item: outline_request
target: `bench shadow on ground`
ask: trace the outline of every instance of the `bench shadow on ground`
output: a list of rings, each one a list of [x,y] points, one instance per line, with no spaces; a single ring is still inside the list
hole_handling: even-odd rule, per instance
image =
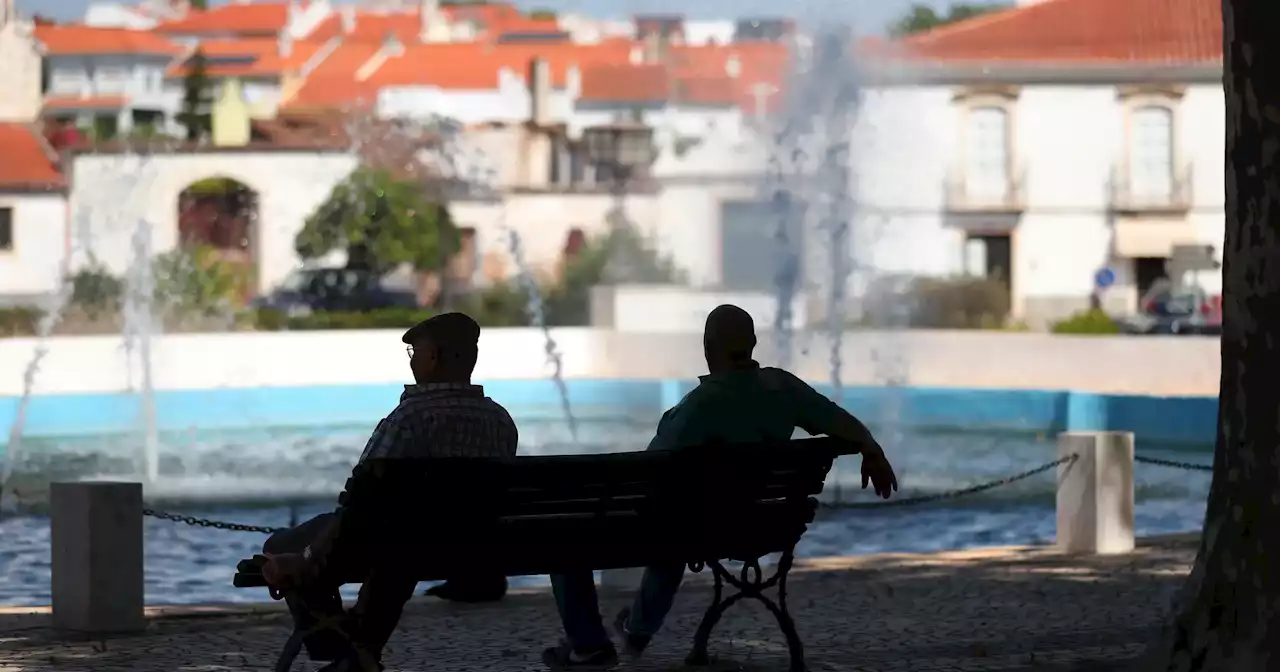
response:
[[[793,573],[789,601],[812,670],[908,671],[1108,669],[1106,663],[1137,655],[1166,615],[1168,603],[1185,577],[1195,553],[1195,540],[1186,538],[1145,545],[1130,555],[1107,557],[1066,556],[1044,549],[989,549],[923,556],[895,555],[824,559],[805,562]],[[0,668],[30,671],[268,669],[287,633],[287,621],[277,608],[247,612],[240,607],[207,613],[174,611],[154,617],[145,636],[87,640],[54,632],[40,618],[0,616]],[[460,606],[421,599],[412,601],[387,652],[388,670],[537,670],[540,650],[558,639],[560,629],[552,601],[544,590],[516,591],[500,604]],[[786,670],[786,647],[774,621],[765,609],[749,600],[730,608],[714,632],[711,648],[716,672]],[[666,627],[642,663],[625,663],[620,670],[667,672],[694,670],[682,662],[710,596],[705,573],[691,576]],[[624,593],[606,593],[601,597],[606,618],[628,601]]]

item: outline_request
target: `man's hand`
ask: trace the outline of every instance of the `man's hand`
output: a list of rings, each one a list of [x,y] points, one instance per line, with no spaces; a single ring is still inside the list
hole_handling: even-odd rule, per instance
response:
[[[898,484],[893,469],[882,451],[877,444],[874,449],[869,449],[862,451],[862,488],[866,489],[869,483],[873,486],[876,494],[884,499],[888,499],[892,493],[898,491]]]
[[[302,554],[294,553],[286,554],[267,554],[268,561],[262,565],[262,574],[267,583],[273,588],[283,589],[297,586],[312,578],[314,574],[314,566]]]

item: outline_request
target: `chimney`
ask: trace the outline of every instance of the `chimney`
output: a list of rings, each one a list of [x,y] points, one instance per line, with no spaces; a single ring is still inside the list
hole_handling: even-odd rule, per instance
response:
[[[530,120],[535,126],[542,127],[550,124],[550,118],[551,76],[548,62],[542,58],[533,58],[530,63],[528,82],[531,103]]]
[[[343,33],[348,35],[354,32],[356,25],[356,7],[348,5],[340,8],[339,16],[341,24],[341,29]]]
[[[280,57],[287,58],[293,54],[293,39],[288,28],[284,28],[280,33],[278,37],[278,53]]]

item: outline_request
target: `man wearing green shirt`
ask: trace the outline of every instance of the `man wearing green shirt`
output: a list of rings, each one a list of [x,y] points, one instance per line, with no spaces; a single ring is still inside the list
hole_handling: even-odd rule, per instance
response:
[[[730,444],[789,440],[797,427],[813,435],[823,434],[852,442],[863,456],[862,481],[864,489],[871,483],[877,495],[887,499],[897,488],[896,477],[882,450],[865,425],[835,403],[792,374],[778,368],[763,368],[751,357],[756,343],[752,318],[737,306],[721,305],[708,314],[704,334],[704,348],[709,374],[700,378],[700,384],[664,415],[647,450],[673,450],[715,442]],[[553,669],[604,669],[618,664],[618,654],[603,625],[591,572],[551,576],[567,640],[543,653],[543,662]],[[647,568],[633,606],[620,612],[612,625],[629,655],[639,656],[662,625],[682,581],[684,566]]]

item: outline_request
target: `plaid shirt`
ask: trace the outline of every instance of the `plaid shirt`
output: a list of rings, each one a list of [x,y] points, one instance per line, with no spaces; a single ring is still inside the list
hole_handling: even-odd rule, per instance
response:
[[[517,453],[518,431],[508,412],[499,404],[485,396],[482,386],[456,383],[431,383],[415,385],[406,385],[398,406],[377,425],[359,460],[374,458],[491,457],[510,457]]]

